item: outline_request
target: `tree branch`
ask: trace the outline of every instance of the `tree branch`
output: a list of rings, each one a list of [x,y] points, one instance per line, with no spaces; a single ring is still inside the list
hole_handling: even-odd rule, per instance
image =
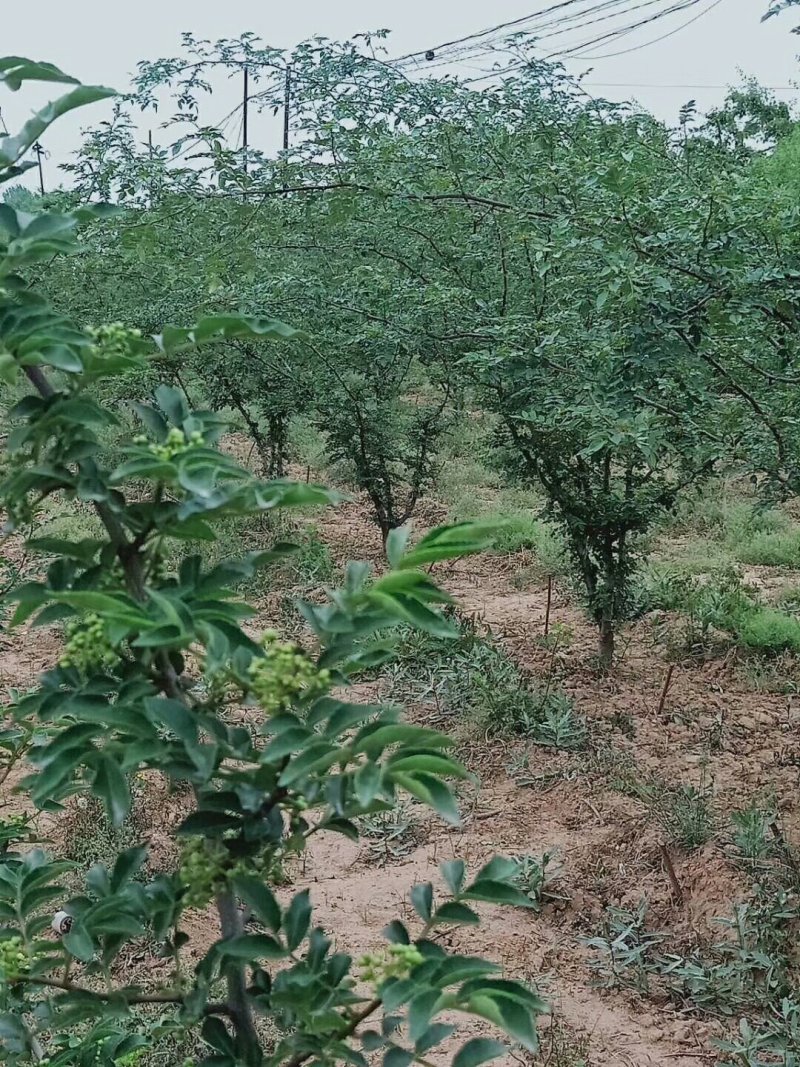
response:
[[[185,997],[173,993],[131,994],[124,988],[108,992],[97,991],[66,981],[41,977],[30,977],[26,976],[17,980],[19,984],[32,984],[71,993],[91,996],[106,1002],[119,998],[124,999],[127,1005],[157,1004],[169,1004],[184,1005]],[[204,1007],[204,1014],[231,1014],[231,1007],[225,1002],[211,1002]]]

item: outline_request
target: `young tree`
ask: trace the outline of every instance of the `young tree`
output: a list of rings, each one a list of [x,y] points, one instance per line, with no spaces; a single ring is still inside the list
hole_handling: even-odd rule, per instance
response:
[[[466,776],[441,733],[403,723],[393,709],[350,703],[335,695],[354,673],[388,654],[377,638],[388,627],[410,623],[441,635],[451,630],[434,608],[447,599],[420,568],[429,563],[481,549],[485,531],[467,525],[433,530],[408,552],[402,530],[388,537],[389,572],[371,581],[364,565],[350,564],[345,585],[324,605],[303,605],[316,642],[312,653],[269,632],[256,642],[239,625],[251,612],[234,588],[283,552],[281,547],[209,568],[190,549],[175,574],[165,574],[162,545],[210,538],[219,519],[329,502],[332,494],[313,486],[257,480],[215,447],[224,424],[213,412],[190,409],[180,391],[159,387],[155,405],[136,405],[143,432],[111,459],[104,435],[116,417],[98,401],[98,386],[194,347],[234,340],[257,344],[292,336],[280,322],[232,314],[201,317],[192,328],[167,327],[152,340],[116,324],[83,330],[50,306],[24,278],[31,265],[74,250],[79,220],[106,214],[101,205],[31,216],[4,204],[0,208],[0,371],[8,384],[32,387],[12,409],[7,468],[0,488],[8,534],[31,520],[46,497],[90,502],[103,532],[80,541],[34,538],[27,546],[51,558],[43,578],[16,586],[14,624],[65,622],[68,636],[62,655],[34,689],[6,709],[21,732],[41,731],[26,786],[35,805],[52,810],[73,793],[92,793],[118,825],[130,810],[130,778],[147,769],[190,787],[194,807],[178,830],[185,846],[179,869],[151,878],[145,870],[146,849],[136,847],[87,872],[85,890],[67,901],[60,942],[43,937],[67,867],[37,850],[16,850],[14,827],[4,826],[0,856],[0,1039],[6,1063],[48,1062],[53,1067],[133,1064],[148,1046],[153,1027],[201,1033],[207,1067],[366,1063],[364,1052],[382,1050],[389,1065],[417,1062],[453,1032],[438,1014],[463,1011],[487,1019],[529,1050],[535,1047],[534,1018],[543,1006],[526,985],[498,977],[495,966],[477,957],[448,953],[434,930],[479,922],[472,901],[529,905],[513,885],[516,864],[495,859],[470,878],[458,859],[442,865],[444,896],[427,883],[411,891],[419,929],[394,921],[387,930],[389,947],[356,965],[314,922],[307,892],[280,903],[265,877],[279,858],[299,851],[314,832],[358,833],[355,816],[391,806],[404,790],[456,822],[455,801],[446,781]],[[29,147],[56,117],[75,107],[111,96],[110,90],[80,86],[50,64],[0,58],[0,81],[13,90],[29,80],[73,84],[73,89],[31,119],[18,136],[0,139],[0,182],[17,177]],[[147,933],[175,963],[167,983],[152,992],[126,982],[114,967],[124,946]],[[180,967],[184,911],[214,903],[219,935],[191,974]],[[476,1038],[464,1045],[457,1063],[471,1067],[504,1051],[493,1039]],[[227,708],[246,702],[253,708],[253,731],[232,721]],[[240,900],[264,930],[246,932]],[[133,1023],[132,1009],[153,1015]]]

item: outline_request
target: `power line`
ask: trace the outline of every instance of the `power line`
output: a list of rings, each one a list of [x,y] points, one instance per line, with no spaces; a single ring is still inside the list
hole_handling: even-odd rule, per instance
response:
[[[669,7],[623,27],[617,27],[601,35],[549,54],[546,58],[563,57],[591,47],[604,41],[610,41],[629,34],[641,27],[660,20],[673,14],[695,7],[701,0],[678,0]],[[576,58],[589,58],[581,55]]]
[[[475,32],[453,40],[444,42],[432,47],[398,57],[389,62],[396,64],[412,59],[425,58],[430,52],[434,53],[490,35],[499,31],[516,27],[546,14],[584,2],[586,0],[560,0],[562,1],[539,12],[535,12],[507,22],[501,23],[483,30]]]
[[[602,54],[598,56],[581,55],[576,58],[584,58],[593,60],[610,58],[629,53],[634,52],[667,39],[691,25],[720,4],[723,0],[714,0],[709,5],[684,23],[670,31],[656,38],[633,47],[615,52]]]
[[[585,82],[581,84],[596,87],[637,88],[659,89],[724,90],[731,89],[731,85],[703,83],[688,84],[678,83],[638,83],[616,82]],[[800,88],[796,86],[778,85],[759,85],[760,88],[770,91],[800,92]]]

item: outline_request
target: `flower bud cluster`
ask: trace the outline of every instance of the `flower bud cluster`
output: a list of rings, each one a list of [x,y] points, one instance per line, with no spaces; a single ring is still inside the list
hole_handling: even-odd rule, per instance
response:
[[[251,660],[248,671],[250,688],[262,708],[269,714],[274,714],[288,709],[296,699],[321,695],[330,687],[331,675],[327,669],[319,669],[297,644],[279,640],[279,635],[274,631],[266,631],[261,641],[266,654]]]

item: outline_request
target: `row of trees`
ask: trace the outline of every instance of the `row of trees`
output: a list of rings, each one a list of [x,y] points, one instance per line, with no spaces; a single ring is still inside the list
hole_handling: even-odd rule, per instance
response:
[[[296,335],[280,320],[237,314],[200,315],[191,327],[166,326],[156,337],[118,323],[83,326],[48,303],[36,285],[37,265],[73,253],[83,282],[96,278],[95,323],[113,297],[97,258],[101,250],[114,263],[115,232],[94,232],[83,261],[75,230],[89,219],[108,216],[109,205],[30,212],[0,204],[0,365],[5,386],[20,397],[7,414],[10,429],[0,485],[5,537],[34,525],[42,501],[85,502],[97,513],[96,537],[29,538],[27,548],[44,556],[38,579],[16,585],[7,597],[16,607],[10,624],[65,625],[66,646],[35,687],[5,706],[0,737],[0,782],[25,758],[34,766],[22,784],[36,808],[56,812],[75,794],[94,794],[119,826],[131,808],[131,782],[143,772],[156,773],[186,795],[189,809],[178,830],[183,856],[174,869],[148,870],[146,847],[137,845],[82,873],[77,893],[72,866],[38,850],[27,815],[0,818],[0,1049],[3,1064],[70,1067],[136,1067],[158,1042],[191,1049],[206,1067],[285,1067],[342,1062],[364,1067],[379,1050],[387,1067],[409,1067],[451,1036],[459,1012],[485,1019],[529,1050],[536,1050],[535,1018],[545,1007],[528,985],[503,978],[491,962],[443,948],[442,932],[479,923],[475,901],[532,906],[515,884],[517,864],[498,858],[469,874],[459,859],[441,865],[441,888],[425,882],[410,893],[417,922],[391,922],[384,947],[356,962],[315,925],[307,890],[280,900],[270,884],[270,873],[318,832],[358,838],[358,816],[390,809],[405,792],[456,824],[459,816],[449,782],[468,777],[442,733],[401,722],[397,708],[347,702],[343,695],[353,674],[386,661],[386,630],[409,623],[438,636],[456,635],[436,609],[448,600],[422,568],[486,547],[486,531],[467,524],[433,530],[412,548],[397,529],[387,539],[388,573],[372,581],[364,564],[349,565],[344,586],[325,603],[301,606],[316,640],[309,651],[268,631],[257,641],[240,626],[254,612],[236,590],[288,550],[286,544],[208,567],[195,549],[228,519],[330,503],[336,496],[319,486],[257,479],[216,447],[225,422],[211,410],[191,407],[180,389],[161,384],[152,405],[136,401],[137,433],[118,419],[108,397],[139,395],[164,360],[170,367],[202,346],[241,345],[243,354]],[[23,173],[31,145],[61,113],[114,95],[102,87],[85,87],[50,64],[0,57],[0,84],[15,90],[29,80],[71,86],[16,135],[0,138],[0,184]],[[131,982],[119,955],[145,939],[157,946],[164,965],[155,988]],[[186,910],[203,907],[216,937],[192,968],[187,966]],[[460,1067],[476,1067],[506,1050],[495,1038],[475,1037],[456,1052]],[[162,550],[172,540],[186,550],[177,573],[164,573]],[[64,289],[61,302],[78,302],[76,289]],[[55,906],[59,938],[48,936]],[[251,706],[243,726],[241,704]]]
[[[280,350],[267,344],[227,344],[168,374],[239,413],[271,475],[285,470],[287,422],[297,412],[309,413],[326,435],[331,456],[345,460],[373,505],[383,538],[406,521],[433,479],[441,440],[468,403],[493,412],[501,454],[513,479],[541,490],[563,526],[600,638],[601,660],[611,662],[615,627],[625,618],[640,536],[689,488],[726,464],[746,469],[770,491],[794,492],[799,477],[796,420],[798,257],[791,165],[797,143],[790,111],[750,84],[699,123],[688,108],[677,132],[638,110],[593,99],[556,68],[528,58],[480,93],[450,80],[414,82],[361,51],[362,43],[305,45],[283,58],[249,38],[212,45],[187,39],[188,56],[141,65],[135,93],[110,123],[91,134],[73,169],[78,197],[106,194],[127,206],[112,230],[87,234],[84,255],[48,272],[45,282],[55,302],[91,320],[99,314],[147,329],[166,317],[180,322],[200,310],[272,309],[305,334]],[[230,150],[201,119],[205,80],[212,71],[261,70],[265,80],[252,105],[277,106],[285,63],[291,67],[295,125],[292,150],[274,161]],[[171,152],[138,148],[131,114],[156,102],[171,92],[184,132],[175,149],[194,157],[189,165],[170,163]]]

